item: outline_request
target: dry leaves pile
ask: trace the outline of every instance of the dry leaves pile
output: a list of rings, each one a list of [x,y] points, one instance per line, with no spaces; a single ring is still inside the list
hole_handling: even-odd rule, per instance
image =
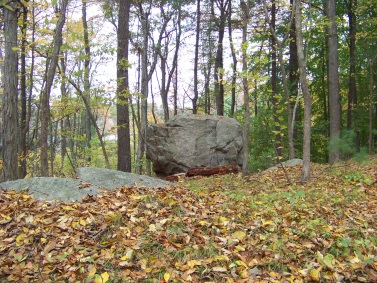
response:
[[[0,282],[7,282],[320,282],[377,282],[377,189],[375,184],[377,169],[376,161],[366,165],[348,164],[352,167],[339,167],[326,170],[324,166],[314,165],[313,183],[288,185],[282,170],[263,173],[246,178],[237,175],[233,175],[183,180],[181,187],[155,190],[140,188],[122,188],[116,191],[104,192],[102,196],[88,197],[81,203],[38,202],[25,192],[0,192]],[[300,167],[287,169],[293,181],[300,175]]]

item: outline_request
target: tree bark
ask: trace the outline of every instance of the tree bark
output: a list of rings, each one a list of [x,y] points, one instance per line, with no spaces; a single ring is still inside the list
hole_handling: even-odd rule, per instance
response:
[[[153,57],[151,62],[148,62],[148,51],[149,45],[148,38],[150,35],[149,17],[152,6],[152,2],[150,0],[148,10],[144,12],[143,9],[142,3],[139,3],[139,8],[141,20],[143,39],[142,55],[141,64],[141,96],[140,119],[138,146],[136,160],[136,173],[141,174],[142,172],[142,160],[146,151],[146,139],[148,123],[147,115],[148,107],[147,101],[148,97],[148,84],[155,70],[157,62],[158,54],[157,50],[161,49],[161,44],[163,37],[163,33],[168,23],[168,19],[164,19],[159,35],[157,44],[154,46],[155,50]],[[150,67],[148,72],[148,66]]]
[[[87,19],[87,0],[82,0],[82,19],[84,35],[84,49],[85,53],[84,66],[84,94],[89,102],[90,102],[91,93],[90,92],[90,70],[91,52],[89,38],[89,33]],[[92,129],[91,120],[88,113],[85,116],[85,128],[86,142],[86,146],[90,149],[91,145],[90,140],[91,142],[91,127]],[[91,160],[91,156],[87,156],[87,161],[90,162]]]
[[[287,32],[282,40],[279,40],[276,34],[276,30],[275,26],[270,20],[268,15],[267,6],[266,2],[264,0],[264,8],[266,19],[269,24],[271,33],[274,39],[279,51],[278,55],[278,59],[282,75],[282,79],[285,98],[287,106],[288,126],[288,144],[289,150],[288,159],[294,159],[294,142],[293,137],[295,112],[292,113],[292,109],[290,101],[290,97],[291,97],[287,79],[286,69],[285,68],[283,58],[283,48],[285,43],[289,36],[289,32]],[[293,11],[288,26],[288,31],[290,31],[292,23],[294,20],[294,14]],[[277,149],[278,156],[281,156],[281,149],[280,151]],[[275,113],[273,117],[278,117]],[[297,51],[296,54],[297,57]],[[296,92],[297,95],[297,89]]]
[[[23,7],[22,15],[21,47],[20,62],[21,60],[20,77],[20,83],[21,105],[20,130],[20,154],[19,152],[20,159],[19,174],[19,178],[24,178],[27,173],[27,164],[26,160],[27,152],[27,143],[26,143],[29,126],[29,122],[27,118],[27,109],[27,101],[26,78],[27,75],[26,70],[26,51],[27,41],[26,34],[28,26],[28,20],[27,18],[28,12],[26,7]]]
[[[339,86],[338,63],[338,40],[336,22],[336,11],[335,0],[327,0],[325,6],[326,14],[330,23],[328,30],[328,78],[329,100],[330,128],[330,142],[334,142],[334,146],[330,148],[329,157],[329,163],[332,164],[336,162],[340,161],[340,151],[337,140],[340,138],[341,122],[341,112],[340,103]]]
[[[244,104],[245,111],[244,115],[245,123],[244,127],[243,144],[243,159],[242,172],[244,176],[249,175],[249,165],[248,161],[249,151],[250,129],[250,117],[249,94],[248,74],[247,53],[247,28],[249,17],[249,0],[247,0],[247,4],[241,0],[240,4],[242,11],[243,24],[242,31],[242,62],[243,82]]]
[[[347,119],[347,129],[349,130],[354,129],[356,134],[355,139],[355,145],[357,152],[360,148],[360,144],[359,137],[360,132],[355,128],[353,124],[354,117],[354,111],[357,106],[357,95],[356,72],[356,43],[357,21],[356,16],[357,0],[349,0],[347,3],[348,14],[349,24],[349,79],[348,96]]]
[[[231,102],[230,113],[230,117],[233,117],[235,112],[236,98],[236,89],[237,69],[237,59],[235,50],[234,46],[232,30],[232,8],[231,1],[229,1],[228,12],[228,28],[230,45],[232,60],[232,70],[231,91]]]
[[[303,152],[303,165],[301,179],[302,182],[310,182],[310,162],[311,140],[311,102],[311,97],[307,81],[306,68],[306,61],[304,55],[303,41],[302,28],[301,5],[302,0],[296,0],[294,11],[295,11],[295,16],[297,44],[297,50],[300,78],[301,88],[303,93],[304,101],[304,129]]]
[[[5,36],[4,81],[4,90],[2,104],[2,150],[3,172],[2,177],[4,182],[6,181],[18,179],[17,141],[17,114],[18,110],[17,105],[17,63],[17,45],[18,47],[17,36],[18,22],[16,8],[16,3],[12,1],[8,4],[10,8],[4,7],[4,28]]]
[[[194,69],[194,96],[192,100],[193,115],[197,113],[197,101],[199,96],[198,85],[198,74],[199,54],[199,49],[200,29],[201,12],[200,7],[200,0],[197,0],[196,22],[196,29],[195,48]]]
[[[370,155],[373,154],[373,103],[373,96],[374,92],[373,90],[374,86],[373,65],[374,61],[372,55],[369,50],[369,40],[367,40],[367,51],[369,70],[369,126],[368,147],[368,151]]]
[[[120,1],[119,10],[117,36],[118,40],[117,59],[117,133],[118,137],[117,142],[117,151],[118,161],[117,166],[118,170],[126,172],[131,172],[131,152],[129,106],[129,76],[128,72],[129,38],[130,31],[129,26],[130,11],[131,1]]]
[[[53,42],[53,53],[52,53],[46,79],[46,84],[42,94],[41,101],[41,110],[40,117],[41,123],[40,144],[39,142],[40,151],[41,176],[49,176],[48,151],[48,133],[50,118],[50,107],[49,103],[52,86],[58,62],[60,52],[60,48],[62,44],[62,33],[63,27],[65,23],[65,16],[67,7],[69,0],[62,0],[60,6],[59,17],[56,26]]]
[[[290,101],[290,105],[291,109],[297,109],[298,103],[299,76],[299,71],[297,55],[296,32],[296,26],[294,16],[295,14],[293,10],[292,15],[293,18],[290,30],[289,51],[289,83]],[[289,159],[294,158],[295,153],[294,152],[295,144],[295,140],[297,140],[298,134],[297,126],[295,128],[295,122],[300,120],[300,114],[296,111],[292,111],[292,123],[291,130],[292,132],[293,150],[290,145],[289,152]],[[290,0],[291,7],[293,8],[294,0]],[[291,98],[293,99],[296,101],[291,101]]]
[[[226,14],[228,9],[227,6],[230,0],[215,0],[216,4],[220,11],[220,15],[218,25],[218,42],[217,46],[216,59],[214,69],[214,77],[215,89],[216,103],[217,115],[222,116],[224,115],[224,84],[223,79],[224,75],[223,50],[223,41],[224,37],[225,29]]]
[[[279,100],[278,102],[277,83],[277,65],[276,46],[277,44],[276,39],[272,34],[270,39],[271,41],[271,85],[272,95],[271,99],[273,107],[273,114],[275,133],[276,153],[279,158],[283,157],[282,156],[281,143],[282,140],[281,135],[281,131],[278,113],[278,106]],[[276,24],[276,4],[275,0],[270,0],[272,1],[271,10],[271,21],[270,25],[272,30],[275,30]]]

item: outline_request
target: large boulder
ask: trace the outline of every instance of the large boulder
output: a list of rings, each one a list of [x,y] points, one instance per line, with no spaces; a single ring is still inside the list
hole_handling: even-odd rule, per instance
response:
[[[150,125],[147,134],[147,158],[151,160],[153,164],[153,169],[157,176],[162,177],[185,172],[190,168],[204,166],[236,165],[242,167],[242,159],[243,137],[242,126],[235,119],[219,116],[210,116],[182,113],[168,120],[165,125]]]

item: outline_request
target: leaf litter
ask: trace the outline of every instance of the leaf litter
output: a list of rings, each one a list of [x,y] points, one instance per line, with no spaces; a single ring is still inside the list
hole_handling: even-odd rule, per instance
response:
[[[154,190],[137,187],[124,187],[95,196],[88,196],[82,203],[40,202],[25,192],[5,191],[0,192],[0,282],[377,282],[377,235],[376,231],[377,205],[377,162],[375,158],[366,163],[360,164],[349,162],[332,167],[312,164],[312,183],[299,184],[300,166],[285,169],[295,182],[288,184],[283,171],[279,170],[260,173],[244,178],[239,175],[216,176],[208,178],[199,177],[180,180],[178,187]]]

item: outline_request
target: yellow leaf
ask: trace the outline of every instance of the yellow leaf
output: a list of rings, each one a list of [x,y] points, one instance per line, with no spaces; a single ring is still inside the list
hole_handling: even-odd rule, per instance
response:
[[[109,276],[108,272],[105,272],[101,274],[100,277],[96,278],[95,279],[95,283],[105,283],[109,280]]]
[[[156,228],[155,224],[150,224],[149,227],[149,231],[152,232],[156,232]]]
[[[16,239],[16,243],[18,244],[22,244],[24,240],[26,235],[23,233],[19,235],[18,235]]]
[[[234,251],[236,252],[245,251],[245,248],[242,246],[238,245],[236,246]]]
[[[226,222],[227,220],[227,218],[225,217],[220,217],[220,222]]]
[[[127,255],[126,255],[122,257],[121,256],[120,260],[124,261],[128,259]]]
[[[238,266],[245,266],[243,267],[248,268],[248,266],[241,260],[237,260],[236,263]]]
[[[107,217],[108,215],[111,219],[115,219],[116,218],[116,214],[113,212],[111,211],[107,213]]]
[[[272,223],[272,221],[265,221],[261,224],[264,226],[271,225]]]
[[[237,231],[233,233],[232,236],[234,238],[239,239],[237,240],[241,241],[246,237],[246,233],[243,231]]]
[[[355,253],[355,257],[350,260],[351,263],[359,263],[360,261],[360,260],[356,254]]]
[[[71,226],[73,227],[71,228],[76,228],[76,226],[77,226],[79,222],[75,221],[73,222],[72,222]]]
[[[42,238],[40,239],[42,243],[46,243],[47,241],[47,239],[46,238]]]
[[[187,262],[187,265],[191,268],[193,268],[195,266],[200,266],[201,264],[201,262],[197,260],[191,260]]]
[[[164,278],[165,282],[168,282],[170,278],[170,274],[168,273],[164,273]]]
[[[201,221],[198,223],[202,226],[209,226],[210,224],[210,223],[202,220],[203,221]]]
[[[310,273],[311,278],[315,281],[319,282],[320,280],[320,272],[321,268],[317,268],[319,269],[311,269],[309,275]]]
[[[145,270],[147,267],[147,259],[143,259],[140,261],[140,265],[143,270]]]
[[[69,211],[74,211],[75,209],[70,206],[63,206],[63,209]]]
[[[216,260],[223,261],[227,261],[228,262],[229,261],[229,257],[228,257],[225,255],[218,255],[220,256],[215,256],[214,260],[215,259]]]
[[[84,219],[80,219],[79,223],[81,224],[79,225],[86,226],[86,221]]]
[[[92,279],[94,276],[96,272],[96,268],[97,267],[93,266],[89,273],[87,278],[90,279]]]

